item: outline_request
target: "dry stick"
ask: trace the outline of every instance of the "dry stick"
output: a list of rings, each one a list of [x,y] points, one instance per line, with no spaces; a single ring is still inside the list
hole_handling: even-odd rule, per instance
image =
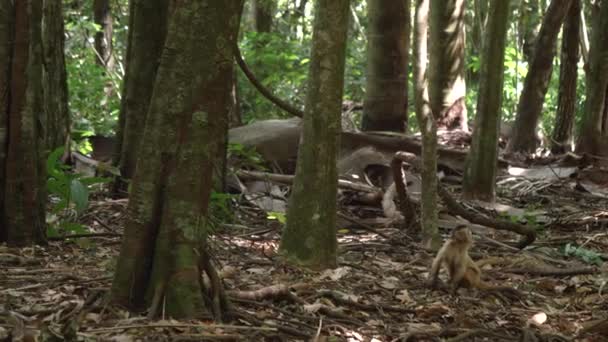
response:
[[[236,173],[237,177],[245,179],[266,180],[272,182],[286,184],[292,184],[294,180],[295,176],[289,175],[280,174],[263,172],[242,170],[238,170]],[[338,187],[356,191],[371,193],[377,193],[381,191],[379,189],[365,184],[359,183],[355,183],[348,181],[339,179],[338,182]]]
[[[131,325],[108,327],[88,330],[83,333],[104,333],[123,330],[146,328],[189,328],[206,329],[243,330],[276,332],[278,328],[259,326],[260,327],[249,326],[245,326],[221,324],[173,324],[169,323],[165,324],[157,323],[148,323],[150,324]]]
[[[453,198],[449,192],[440,184],[438,183],[437,187],[438,193],[450,211],[466,219],[471,222],[501,230],[505,230],[517,233],[524,236],[517,244],[517,248],[522,249],[534,242],[536,238],[536,231],[530,227],[508,221],[494,219],[470,212]],[[406,152],[402,152],[402,157],[417,170],[421,170],[421,163],[419,158],[414,154]]]
[[[594,274],[598,272],[595,268],[587,267],[581,267],[579,268],[564,269],[554,268],[528,269],[505,269],[502,271],[515,274],[525,274],[539,276],[570,276],[579,275]]]
[[[412,314],[416,312],[415,310],[405,308],[401,307],[381,305],[371,305],[359,303],[348,299],[338,293],[334,291],[328,290],[321,290],[317,292],[319,295],[324,297],[328,297],[334,300],[339,304],[346,305],[359,309],[369,311],[377,311],[380,309],[384,311],[396,312],[401,313],[407,313]]]
[[[59,236],[51,237],[48,238],[49,241],[62,241],[67,239],[84,238],[106,237],[122,237],[122,234],[116,233],[86,233],[84,234],[71,234]]]
[[[405,220],[404,227],[412,228],[416,226],[418,222],[418,218],[416,212],[416,208],[408,196],[405,175],[403,168],[403,163],[407,161],[403,153],[405,152],[396,152],[391,163],[391,168],[392,168],[396,191],[398,195],[399,203],[399,207]]]
[[[292,105],[282,100],[272,93],[272,92],[259,82],[253,73],[249,68],[243,59],[238,45],[235,45],[234,50],[234,56],[237,63],[245,75],[254,87],[265,97],[273,103],[280,108],[293,115],[302,118],[304,115],[303,111],[298,109]]]

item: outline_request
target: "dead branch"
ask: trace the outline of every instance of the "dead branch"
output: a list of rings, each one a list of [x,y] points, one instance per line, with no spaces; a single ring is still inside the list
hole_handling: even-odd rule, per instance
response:
[[[597,273],[597,269],[590,267],[573,268],[567,269],[563,269],[551,267],[552,268],[526,269],[505,269],[502,271],[515,274],[525,274],[539,276],[567,276],[582,275],[593,274]]]
[[[382,305],[379,304],[373,305],[364,304],[353,301],[345,297],[339,293],[331,290],[321,290],[317,292],[320,296],[327,297],[332,299],[339,304],[348,306],[356,308],[361,310],[372,311],[385,311],[411,314],[415,313],[415,310],[401,307]]]
[[[495,228],[496,229],[510,231],[524,236],[518,243],[517,248],[522,249],[535,241],[536,237],[536,233],[533,228],[509,221],[495,219],[470,212],[453,198],[451,194],[440,184],[438,184],[438,194],[451,212],[464,218],[473,223]],[[411,153],[402,152],[402,158],[414,167],[417,171],[421,171],[421,161],[417,156]]]
[[[272,173],[253,171],[242,170],[238,170],[236,173],[237,176],[244,179],[265,180],[272,182],[286,184],[292,184],[295,176],[291,175],[278,174]],[[355,191],[370,193],[378,193],[382,191],[377,188],[364,184],[360,183],[354,183],[349,181],[343,180],[338,180],[338,187]]]
[[[265,287],[257,290],[251,291],[229,291],[228,294],[230,296],[238,299],[245,300],[260,301],[268,299],[287,299],[293,302],[301,304],[306,304],[305,302],[290,291],[290,286],[282,284]]]
[[[395,187],[398,197],[399,207],[405,221],[403,226],[410,229],[419,225],[418,219],[415,206],[410,199],[407,192],[407,182],[405,178],[405,174],[403,168],[403,164],[407,162],[404,152],[396,152],[391,163]]]

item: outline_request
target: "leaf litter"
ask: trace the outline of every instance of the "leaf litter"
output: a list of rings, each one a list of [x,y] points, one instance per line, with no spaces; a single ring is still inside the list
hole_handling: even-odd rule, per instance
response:
[[[358,207],[342,204],[341,213],[354,219],[339,227],[339,264],[336,269],[317,272],[302,270],[284,263],[277,253],[282,224],[246,200],[236,206],[235,224],[225,224],[216,229],[211,246],[232,304],[232,322],[217,324],[208,319],[176,321],[167,316],[153,321],[107,304],[114,265],[119,252],[121,232],[127,201],[98,198],[79,220],[96,236],[88,238],[59,239],[44,247],[11,248],[0,245],[0,265],[4,271],[0,276],[0,340],[46,341],[57,340],[108,341],[188,341],[213,340],[298,341],[608,341],[608,305],[606,289],[608,278],[608,213],[604,196],[596,196],[606,188],[581,188],[577,179],[547,180],[517,177],[499,182],[499,202],[507,206],[500,215],[534,224],[535,216],[542,217],[543,224],[536,242],[522,252],[504,242],[517,239],[513,234],[473,225],[476,241],[471,253],[473,259],[488,261],[482,268],[483,279],[491,283],[515,287],[525,295],[519,299],[496,294],[462,288],[457,294],[428,288],[426,278],[433,255],[421,248],[415,232],[374,223],[372,230],[361,230],[355,222],[374,222],[357,214],[367,212]],[[441,228],[459,219],[442,212]],[[496,210],[478,202],[478,210]],[[526,208],[523,212],[509,208]]]

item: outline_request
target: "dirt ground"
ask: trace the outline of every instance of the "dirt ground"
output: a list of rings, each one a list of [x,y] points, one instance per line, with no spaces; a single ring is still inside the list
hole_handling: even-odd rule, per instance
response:
[[[382,216],[380,209],[342,204],[342,213],[372,229],[360,230],[353,224],[339,227],[339,268],[319,273],[309,272],[286,265],[277,254],[281,224],[247,203],[238,203],[234,224],[220,225],[212,239],[213,253],[232,302],[231,321],[221,324],[206,320],[176,321],[169,318],[153,321],[106,304],[106,296],[111,286],[112,272],[120,246],[120,238],[127,201],[98,198],[80,220],[96,235],[86,238],[77,237],[50,242],[46,247],[9,248],[0,245],[0,340],[34,341],[71,340],[94,341],[198,341],[209,340],[288,341],[608,341],[608,305],[605,285],[608,278],[608,213],[605,199],[583,192],[566,182],[554,182],[545,186],[534,185],[524,194],[503,185],[499,201],[515,206],[542,209],[542,214],[533,214],[541,221],[538,240],[522,252],[510,246],[517,236],[474,225],[475,243],[471,252],[473,259],[486,261],[482,277],[489,283],[516,288],[522,295],[464,289],[455,294],[442,289],[429,289],[426,279],[433,256],[422,249],[413,232],[402,231],[397,225],[374,224],[373,216]],[[442,213],[440,225],[445,238],[451,225],[461,219]]]

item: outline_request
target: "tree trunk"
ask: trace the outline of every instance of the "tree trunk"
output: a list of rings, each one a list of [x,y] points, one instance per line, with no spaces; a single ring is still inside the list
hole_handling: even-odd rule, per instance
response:
[[[524,58],[528,63],[532,62],[539,32],[541,24],[542,14],[542,5],[539,0],[523,0],[521,3],[520,12],[521,14],[518,21],[520,36],[520,44],[522,47]]]
[[[559,30],[573,0],[553,0],[546,12],[538,37],[533,58],[524,82],[524,86],[518,103],[517,114],[512,133],[507,148],[508,152],[532,152],[536,149],[538,142],[536,130],[542,110],[545,95],[547,91],[552,69],[552,63],[556,47],[557,38]]]
[[[97,55],[97,63],[102,66],[107,70],[112,70],[114,66],[113,47],[112,41],[113,35],[113,23],[110,6],[110,0],[94,0],[93,4],[94,16],[94,22],[101,27],[95,34],[95,48]]]
[[[431,107],[439,128],[446,129],[457,129],[468,130],[467,113],[465,100],[466,92],[466,87],[464,74],[465,70],[465,20],[465,0],[431,0],[430,15],[430,25],[429,88],[429,95]]]
[[[493,202],[495,198],[495,181],[497,170],[498,139],[501,116],[502,94],[504,75],[504,56],[509,14],[510,0],[491,0],[488,21],[486,28],[483,52],[481,59],[481,76],[472,142],[465,169],[463,185],[463,195],[470,199],[478,199]]]
[[[317,0],[316,5],[308,86],[303,123],[303,130],[298,154],[296,174],[287,212],[287,222],[282,235],[280,249],[290,262],[315,269],[321,269],[335,267],[337,263],[336,256],[337,241],[336,236],[336,201],[338,177],[336,163],[341,123],[341,112],[344,78],[346,38],[347,33],[349,0]]]
[[[437,188],[437,126],[429,103],[427,81],[427,44],[429,0],[416,0],[414,31],[414,46],[413,50],[414,60],[415,99],[416,115],[422,136],[422,175],[421,208],[421,219],[423,244],[427,249],[434,250],[439,248],[441,241],[438,231]]]
[[[608,88],[608,57],[608,3],[602,1],[599,16],[595,21],[592,31],[592,37],[589,55],[589,69],[586,80],[586,96],[585,109],[581,124],[581,128],[576,149],[578,153],[588,153],[598,155],[604,155],[607,153],[602,148],[602,136],[608,136],[607,132],[602,132],[603,119]]]
[[[0,32],[7,40],[2,39],[0,55],[0,66],[10,66],[10,72],[4,69],[0,81],[0,96],[3,110],[1,127],[5,129],[0,135],[4,135],[8,129],[8,138],[0,153],[6,153],[6,158],[1,166],[4,172],[4,178],[0,180],[4,188],[2,208],[4,219],[0,224],[0,236],[11,245],[26,245],[45,242],[45,211],[46,197],[45,188],[46,176],[43,132],[39,132],[43,119],[42,114],[42,38],[41,34],[42,10],[42,2],[37,0],[15,2],[13,7],[7,0],[0,5],[0,31],[10,30],[8,34]]]
[[[10,104],[10,75],[13,44],[12,43],[13,38],[14,14],[14,7],[12,2],[8,1],[0,2],[0,189],[4,189],[6,182],[6,147],[8,144],[8,119]],[[6,241],[7,237],[7,228],[5,222],[4,196],[0,196],[0,241]]]
[[[200,317],[206,306],[210,307],[216,319],[220,319],[226,304],[222,295],[221,282],[217,281],[206,252],[207,212],[212,184],[213,167],[218,150],[225,139],[223,127],[227,124],[230,98],[233,47],[237,39],[242,1],[201,0],[195,1],[173,2],[167,36],[159,66],[147,118],[132,188],[122,246],[111,293],[113,302],[138,310],[152,303],[152,314],[157,313],[158,303],[164,303],[163,310],[168,316],[176,318]],[[205,288],[200,274],[203,269],[211,279],[212,289]],[[204,302],[203,293],[211,293],[212,299],[208,304]]]
[[[130,4],[130,18],[129,37],[126,60],[126,71],[123,89],[121,108],[119,116],[119,129],[117,133],[119,152],[114,162],[119,168],[122,179],[131,179],[135,171],[135,167],[139,153],[139,147],[144,133],[142,129],[145,125],[158,68],[160,63],[167,29],[169,0],[133,0]]]
[[[43,17],[43,36],[44,62],[45,68],[43,69],[44,105],[46,118],[45,133],[45,149],[50,150],[65,145],[70,129],[70,115],[68,105],[68,95],[67,78],[64,51],[64,30],[62,0],[44,0]]]
[[[253,0],[252,4],[253,8],[254,24],[256,32],[262,32],[267,33],[271,32],[272,25],[273,21],[274,3],[275,0]]]
[[[362,131],[384,131],[405,132],[407,128],[408,109],[408,69],[410,5],[410,0],[369,0],[368,7],[369,26],[368,32],[366,89],[361,127]]]
[[[573,0],[563,27],[562,38],[560,73],[558,99],[558,105],[551,142],[551,152],[554,154],[560,154],[570,151],[572,140],[572,132],[575,115],[577,96],[576,92],[578,71],[581,12],[581,0]]]

